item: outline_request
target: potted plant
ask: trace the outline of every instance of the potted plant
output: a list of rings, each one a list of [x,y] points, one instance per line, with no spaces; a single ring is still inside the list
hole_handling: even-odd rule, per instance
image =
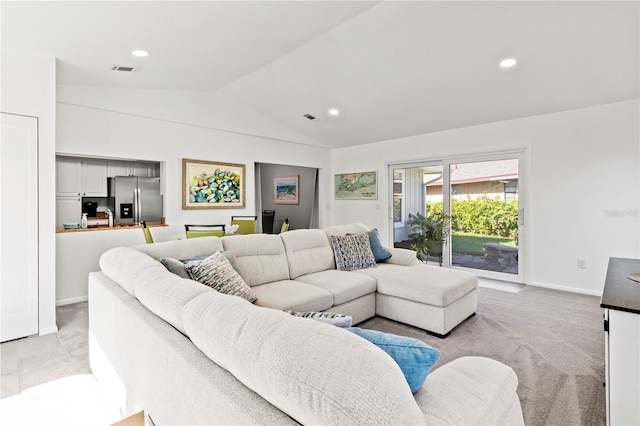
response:
[[[411,249],[416,251],[418,259],[422,261],[426,261],[428,256],[442,257],[443,247],[450,233],[450,223],[451,217],[447,215],[439,215],[439,217],[429,217],[419,212],[415,214],[409,214],[408,224],[413,232],[408,237],[417,242],[411,246]]]

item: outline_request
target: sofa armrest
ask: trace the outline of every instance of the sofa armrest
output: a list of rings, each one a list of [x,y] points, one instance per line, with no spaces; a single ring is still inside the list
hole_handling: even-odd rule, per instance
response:
[[[385,247],[392,255],[392,257],[383,262],[385,263],[392,264],[403,266],[411,266],[420,263],[416,256],[416,252],[412,250],[399,248]]]

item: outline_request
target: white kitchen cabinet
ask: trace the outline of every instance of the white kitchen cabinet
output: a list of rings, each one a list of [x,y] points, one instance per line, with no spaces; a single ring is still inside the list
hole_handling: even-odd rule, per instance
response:
[[[56,197],[75,197],[79,196],[94,197],[107,197],[107,163],[103,160],[82,159],[71,157],[57,157],[56,162]]]
[[[142,162],[108,161],[108,177],[123,176],[159,177],[159,164]]]
[[[134,176],[149,177],[154,177],[154,168],[152,164],[146,163],[132,163],[132,175]]]
[[[107,165],[108,171],[108,177],[123,176],[129,176],[131,173],[131,163],[123,161],[108,161]]]
[[[83,186],[82,183],[82,162],[80,159],[69,157],[58,157],[56,161],[56,196],[61,197],[65,196],[72,197],[81,195]]]
[[[107,163],[103,160],[82,160],[82,175],[83,191],[82,195],[86,197],[107,197]]]
[[[74,197],[57,197],[56,202],[56,225],[61,226],[65,223],[80,223],[82,210],[81,197],[76,196]]]

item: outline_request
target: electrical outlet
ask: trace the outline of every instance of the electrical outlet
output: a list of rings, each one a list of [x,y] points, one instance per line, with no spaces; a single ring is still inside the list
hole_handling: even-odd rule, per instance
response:
[[[578,258],[577,261],[577,267],[580,269],[586,269],[586,260],[583,258]]]

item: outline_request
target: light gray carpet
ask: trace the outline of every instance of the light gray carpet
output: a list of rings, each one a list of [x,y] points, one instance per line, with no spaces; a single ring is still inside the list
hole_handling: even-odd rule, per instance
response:
[[[459,357],[470,355],[490,357],[501,361],[513,368],[519,379],[518,392],[521,402],[526,425],[605,425],[604,356],[604,338],[602,314],[598,297],[575,294],[533,287],[526,287],[517,294],[488,288],[479,288],[479,298],[477,314],[459,326],[445,340],[429,335],[420,329],[378,317],[363,322],[358,326],[417,338],[441,351],[441,359],[437,365],[442,365]]]
[[[462,356],[473,355],[485,356],[500,360],[515,369],[519,379],[518,391],[527,425],[605,425],[604,362],[604,335],[602,327],[602,310],[599,306],[599,298],[532,287],[526,287],[517,294],[488,288],[479,288],[479,304],[477,314],[454,330],[447,339],[439,339],[419,329],[379,317],[366,321],[358,326],[418,338],[440,350],[442,357],[436,367]],[[2,379],[0,383],[3,398],[15,394],[32,386],[63,377],[89,372],[87,348],[87,302],[57,307],[59,333],[4,343],[0,346],[2,358]]]

